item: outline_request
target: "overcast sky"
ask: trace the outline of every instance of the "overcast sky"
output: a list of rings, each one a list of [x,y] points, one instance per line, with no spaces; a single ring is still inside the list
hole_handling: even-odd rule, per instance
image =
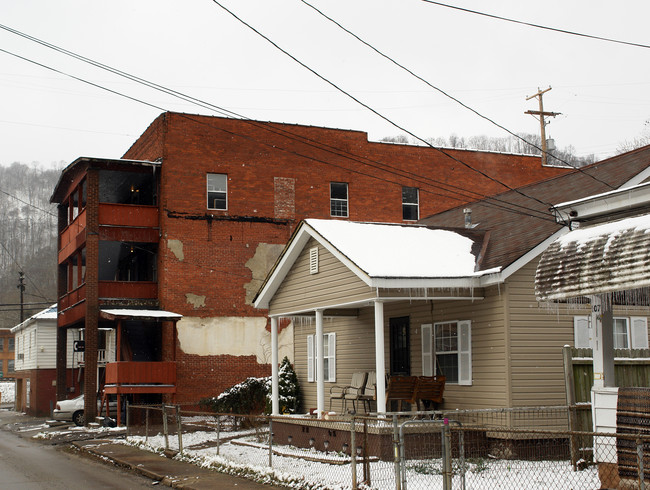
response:
[[[578,155],[610,156],[622,142],[640,135],[650,114],[650,49],[585,38],[514,24],[442,7],[420,0],[309,0],[312,5],[432,84],[514,132],[539,133],[539,122],[523,111],[538,109],[537,101],[525,98],[552,85],[544,97],[544,110],[563,113],[546,127],[559,148],[573,144]],[[91,59],[250,118],[366,131],[372,141],[404,132],[356,102],[288,57],[210,0],[114,0],[107,2],[80,0],[3,0],[0,4],[0,24]],[[0,38],[0,106],[0,164],[70,162],[79,156],[120,157],[163,109],[191,113],[216,114],[210,110],[174,98],[66,56],[2,29]],[[218,0],[222,4],[309,67],[391,121],[421,138],[477,135],[506,136],[505,132],[404,72],[298,0]],[[550,0],[539,2],[513,0],[448,0],[453,5],[550,27],[649,45],[650,4],[646,1]],[[158,107],[151,107],[15,57],[5,51]]]

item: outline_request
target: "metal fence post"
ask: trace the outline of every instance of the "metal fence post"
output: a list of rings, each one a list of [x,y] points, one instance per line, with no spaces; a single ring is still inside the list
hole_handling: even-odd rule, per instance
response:
[[[162,406],[163,429],[165,444],[165,450],[169,450],[168,431],[167,416],[165,403]]]
[[[451,444],[451,437],[448,419],[445,419],[442,427],[443,465],[443,490],[452,490],[452,477]]]
[[[350,447],[351,465],[351,469],[352,489],[357,490],[357,481],[356,452],[356,423],[354,415],[351,420],[350,437]]]
[[[217,455],[219,455],[220,449],[220,417],[221,416],[217,415],[217,444],[216,449]]]
[[[179,453],[183,454],[182,453],[183,451],[182,432],[182,426],[180,410],[180,406],[176,404],[176,415],[177,429],[178,435]]]
[[[394,457],[395,479],[395,486],[396,490],[402,490],[401,465],[401,461],[400,454],[401,450],[400,443],[399,431],[397,415],[393,414],[392,416],[393,420],[393,437]]]
[[[637,447],[638,469],[639,486],[639,490],[644,490],[645,486],[644,479],[645,481],[644,466],[644,459],[643,442],[639,436],[636,440]]]
[[[272,456],[273,436],[273,422],[271,417],[269,417],[269,434],[268,438],[269,442],[269,467],[272,467]]]
[[[126,404],[126,436],[128,439],[129,435],[130,417],[130,408],[128,399],[127,397]]]

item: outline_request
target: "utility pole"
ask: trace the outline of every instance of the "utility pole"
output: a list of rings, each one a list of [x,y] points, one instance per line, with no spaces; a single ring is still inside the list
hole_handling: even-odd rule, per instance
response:
[[[20,291],[20,322],[21,324],[24,320],[24,293],[25,289],[24,280],[24,273],[21,271],[19,271],[19,284],[17,287]]]
[[[543,90],[538,89],[537,93],[526,98],[527,101],[537,97],[539,101],[539,111],[534,111],[530,110],[525,112],[525,114],[529,114],[535,116],[539,116],[541,131],[542,157],[542,165],[547,165],[547,144],[545,128],[546,124],[548,124],[545,120],[545,116],[554,117],[562,113],[549,112],[545,112],[543,108],[543,94],[551,90],[550,85],[547,89]]]

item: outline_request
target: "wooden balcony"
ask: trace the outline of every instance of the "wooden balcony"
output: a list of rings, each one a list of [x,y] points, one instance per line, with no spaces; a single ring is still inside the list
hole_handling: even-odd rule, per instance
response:
[[[106,383],[104,389],[105,393],[110,394],[141,393],[176,393],[176,362],[114,362],[106,364]]]
[[[99,298],[104,299],[156,299],[158,292],[157,282],[139,281],[99,281]]]
[[[61,233],[59,236],[59,242],[58,263],[61,264],[73,253],[82,246],[86,238],[85,229],[86,231],[86,210],[84,209]]]
[[[100,226],[104,225],[113,226],[122,226],[148,228],[156,228],[159,226],[158,213],[158,206],[125,204],[105,203],[99,203],[99,222]]]

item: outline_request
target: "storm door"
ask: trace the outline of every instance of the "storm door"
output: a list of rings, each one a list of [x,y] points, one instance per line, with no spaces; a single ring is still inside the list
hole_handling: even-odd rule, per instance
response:
[[[402,317],[390,318],[389,322],[390,336],[390,375],[404,375],[408,376],[411,374],[410,363],[410,320],[408,316]]]

